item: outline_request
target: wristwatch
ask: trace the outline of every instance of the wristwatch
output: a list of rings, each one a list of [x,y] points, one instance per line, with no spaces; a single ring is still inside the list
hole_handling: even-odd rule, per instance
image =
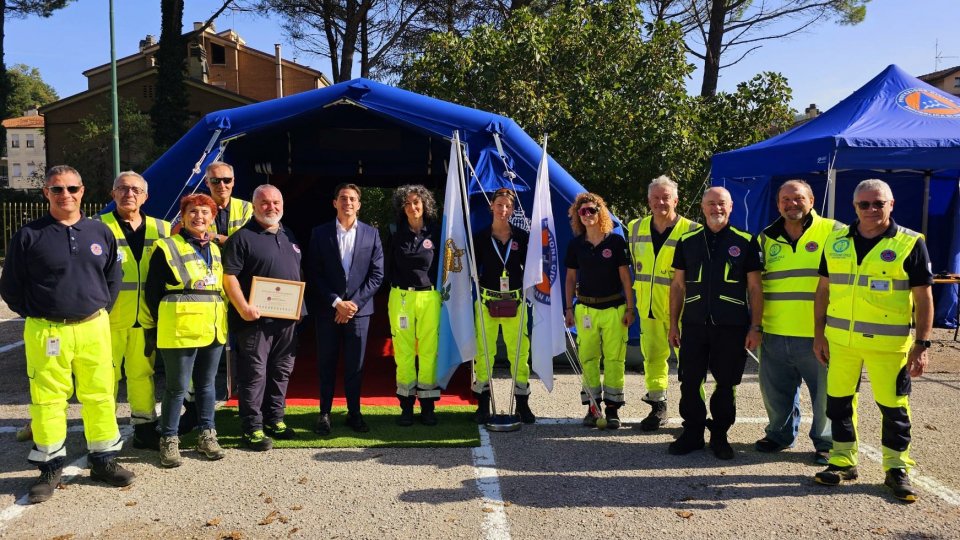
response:
[[[932,347],[932,342],[929,340],[922,340],[918,339],[913,343],[916,345],[923,347],[924,349],[928,349]]]
[[[760,333],[763,333],[763,326],[761,325],[754,325],[750,327],[750,330],[754,330]]]

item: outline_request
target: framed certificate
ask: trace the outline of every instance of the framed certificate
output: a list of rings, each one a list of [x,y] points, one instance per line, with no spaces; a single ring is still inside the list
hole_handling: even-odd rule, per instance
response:
[[[288,319],[296,320],[300,317],[305,286],[305,282],[269,278],[253,276],[248,303],[259,310],[261,317]]]

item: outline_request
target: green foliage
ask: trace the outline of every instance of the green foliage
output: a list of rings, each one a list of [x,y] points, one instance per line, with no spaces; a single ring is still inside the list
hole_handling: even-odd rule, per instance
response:
[[[25,111],[36,106],[46,105],[59,99],[55,90],[43,80],[38,69],[22,64],[16,64],[9,69],[7,73],[11,87],[6,109],[3,118],[20,117]]]
[[[189,117],[188,109],[189,99],[184,82],[184,73],[187,53],[186,44],[182,35],[182,24],[184,4],[183,0],[161,0],[161,35],[156,57],[158,68],[155,102],[150,112],[154,132],[153,139],[156,145],[162,148],[170,147],[181,138],[188,128],[187,124]]]
[[[602,195],[621,218],[636,217],[646,205],[645,186],[657,175],[668,174],[681,184],[681,196],[694,196],[704,182],[711,154],[764,138],[767,128],[788,122],[789,89],[783,76],[767,74],[741,86],[736,93],[708,100],[688,96],[684,84],[695,68],[687,62],[680,26],[674,24],[654,23],[648,38],[644,38],[645,22],[633,2],[620,0],[594,4],[580,0],[537,16],[526,10],[517,11],[498,28],[481,25],[466,37],[440,33],[427,39],[423,56],[409,59],[403,69],[401,86],[443,99],[510,116],[536,139],[549,134],[549,153],[586,187]]]
[[[81,119],[79,132],[71,132],[73,142],[65,153],[65,162],[75,167],[81,174],[86,187],[84,199],[88,202],[104,202],[109,200],[113,177],[112,126],[109,96],[93,113]],[[153,142],[153,132],[149,115],[140,111],[135,101],[121,98],[118,104],[119,109],[120,165],[121,170],[133,170],[142,173],[160,154]]]

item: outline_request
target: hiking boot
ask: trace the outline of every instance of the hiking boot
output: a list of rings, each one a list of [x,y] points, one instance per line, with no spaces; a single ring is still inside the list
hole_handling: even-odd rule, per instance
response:
[[[433,399],[420,399],[421,409],[421,415],[420,419],[422,424],[428,426],[434,426],[438,424],[438,420],[435,413],[435,405],[436,401]]]
[[[183,403],[184,411],[179,420],[178,434],[183,435],[192,432],[198,425],[198,413],[195,401],[190,401],[184,400]]]
[[[273,446],[273,440],[269,437],[266,436],[263,430],[256,430],[249,433],[244,433],[242,436],[242,440],[245,446],[254,451],[261,452],[271,450]]]
[[[918,499],[918,495],[916,491],[912,486],[911,482],[905,469],[897,468],[893,468],[886,471],[885,485],[892,490],[894,497],[902,501],[909,502],[914,502]]]
[[[174,468],[182,465],[182,460],[179,449],[179,436],[168,436],[159,438],[160,465],[166,468]]]
[[[40,477],[31,487],[28,494],[28,503],[33,504],[41,503],[50,499],[60,483],[62,474],[62,459],[53,464],[47,463],[40,466]]]
[[[730,460],[734,458],[735,454],[733,449],[728,441],[726,432],[717,432],[711,433],[710,442],[710,447],[715,456],[719,459],[724,460]]]
[[[606,429],[615,430],[621,428],[621,422],[618,413],[619,405],[615,406],[607,405],[605,408],[605,415],[607,422]]]
[[[146,423],[133,425],[134,431],[132,442],[134,448],[141,449],[159,450],[159,443],[160,437],[157,428],[157,421]]]
[[[536,422],[536,417],[529,406],[529,394],[525,395],[515,395],[516,403],[516,411],[520,418],[522,423],[527,424],[532,424]]]
[[[858,471],[856,466],[839,466],[831,464],[826,469],[815,474],[815,481],[821,485],[832,486],[837,486],[843,481],[850,481],[858,479]]]
[[[16,442],[25,442],[33,440],[33,436],[32,425],[29,423],[16,431]]]
[[[757,451],[763,453],[774,453],[779,452],[789,447],[780,444],[765,436],[755,442],[754,446]]]
[[[585,427],[596,427],[597,416],[594,415],[594,409],[590,406],[588,406],[586,414],[583,419],[582,424]],[[597,409],[597,413],[600,414],[600,407],[598,404]]]
[[[818,465],[829,465],[829,460],[830,452],[828,451],[816,450],[813,454],[813,462]]]
[[[684,430],[679,437],[668,446],[668,453],[672,455],[685,455],[697,450],[704,448],[705,444],[704,439],[702,435],[698,436],[694,435],[688,430]]]
[[[95,480],[100,481],[118,487],[124,487],[132,484],[135,474],[131,471],[125,469],[117,463],[115,457],[105,460],[90,459],[91,467],[90,477]]]
[[[488,390],[481,393],[474,393],[474,395],[478,400],[478,406],[475,415],[475,420],[477,424],[486,424],[490,419],[490,392]]]
[[[289,426],[282,420],[272,424],[269,423],[265,424],[264,429],[266,435],[274,439],[283,440],[290,440],[296,438],[296,432],[293,428]]]
[[[652,408],[649,414],[639,424],[642,431],[650,432],[655,431],[667,424],[667,406],[666,401],[651,401],[643,400],[647,403],[650,404]]]
[[[210,460],[219,460],[225,457],[226,453],[218,443],[216,430],[211,428],[201,430],[198,437],[197,450]]]
[[[411,427],[414,423],[414,408],[415,396],[402,396],[398,395],[401,411],[400,415],[396,418],[396,425],[403,427]]]

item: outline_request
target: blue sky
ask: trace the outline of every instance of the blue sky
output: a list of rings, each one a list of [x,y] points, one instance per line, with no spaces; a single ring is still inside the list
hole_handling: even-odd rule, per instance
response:
[[[957,0],[873,0],[869,6],[866,20],[858,26],[844,27],[827,22],[791,38],[767,43],[738,64],[721,72],[720,90],[729,90],[761,71],[778,71],[787,77],[793,90],[793,106],[799,111],[812,102],[824,111],[894,62],[914,75],[935,71],[935,41],[939,40],[942,55],[959,57],[942,59],[941,68],[960,64],[960,37],[955,17]],[[108,0],[78,0],[49,19],[32,18],[6,21],[5,58],[8,65],[22,63],[39,68],[43,77],[64,97],[83,91],[87,87],[82,71],[109,61]],[[274,43],[282,43],[285,56],[330,74],[328,59],[298,54],[283,33],[280,21],[244,14],[226,13],[215,22],[218,31],[233,27],[250,46],[272,53]],[[146,34],[160,35],[159,0],[114,0],[117,58],[134,53]],[[220,0],[188,0],[185,7],[184,26],[188,30],[194,21],[205,21],[220,4]],[[693,94],[699,91],[700,76],[698,71],[687,86]]]

